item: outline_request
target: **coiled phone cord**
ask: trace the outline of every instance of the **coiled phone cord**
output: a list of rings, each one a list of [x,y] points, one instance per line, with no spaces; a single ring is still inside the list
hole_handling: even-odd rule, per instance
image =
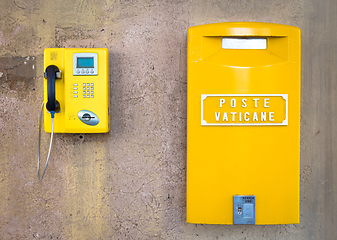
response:
[[[52,144],[53,137],[53,133],[54,117],[54,112],[51,112],[52,120],[52,124],[51,137],[49,149],[47,158],[46,163],[41,179],[40,180],[39,170],[40,151],[41,133],[41,124],[42,114],[44,103],[43,101],[42,103],[40,112],[39,125],[39,133],[38,150],[37,168],[37,173],[38,179],[39,181],[43,181],[42,180],[45,174],[48,164],[50,156]]]

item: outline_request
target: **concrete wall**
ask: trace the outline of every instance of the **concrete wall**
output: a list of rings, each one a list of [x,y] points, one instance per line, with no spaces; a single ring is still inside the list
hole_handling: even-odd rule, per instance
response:
[[[336,221],[337,209],[337,147],[337,107],[336,102],[337,88],[337,0],[270,0],[146,1],[135,0],[121,1],[100,0],[95,1],[81,0],[66,1],[36,0],[0,0],[0,7],[0,239],[297,239],[337,239]],[[302,29],[301,199],[301,221],[299,225],[267,226],[231,226],[187,224],[185,218],[186,156],[186,36],[188,27],[208,23],[226,21],[252,21],[273,22],[297,26]],[[48,170],[43,182],[37,181],[36,168],[38,129],[38,116],[43,94],[43,50],[48,47],[106,47],[110,49],[111,72],[111,103],[112,121],[110,134],[56,134]],[[47,153],[50,134],[42,133],[42,146],[43,160]]]

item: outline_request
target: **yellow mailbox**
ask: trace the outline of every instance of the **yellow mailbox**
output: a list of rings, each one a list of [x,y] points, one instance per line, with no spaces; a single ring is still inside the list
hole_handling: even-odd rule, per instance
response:
[[[219,23],[190,27],[188,33],[188,72],[187,123],[187,222],[205,224],[290,224],[299,223],[300,151],[300,28],[291,26],[267,23],[239,22],[235,23]]]

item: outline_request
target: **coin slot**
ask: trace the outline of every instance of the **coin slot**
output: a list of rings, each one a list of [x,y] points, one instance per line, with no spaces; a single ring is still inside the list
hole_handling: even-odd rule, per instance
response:
[[[99,123],[99,119],[97,115],[94,113],[90,111],[86,110],[82,110],[78,112],[78,118],[84,123],[88,125],[89,125],[93,126],[98,124]],[[88,96],[89,98],[89,95]]]
[[[85,121],[89,121],[93,118],[94,118],[96,117],[92,117],[90,114],[86,113],[82,115],[82,119]]]

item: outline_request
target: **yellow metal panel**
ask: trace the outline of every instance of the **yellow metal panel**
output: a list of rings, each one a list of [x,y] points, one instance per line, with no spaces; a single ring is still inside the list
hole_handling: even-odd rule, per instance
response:
[[[300,28],[278,24],[241,22],[243,23],[221,23],[190,27],[188,33],[188,65],[187,130],[187,222],[207,224],[233,224],[233,195],[256,195],[256,224],[286,224],[299,223],[300,111]],[[267,38],[267,49],[222,49],[222,37],[243,38]]]
[[[109,58],[108,49],[104,48],[47,48],[44,52],[44,69],[50,65],[56,65],[62,73],[62,79],[56,79],[55,82],[56,99],[59,101],[61,109],[59,113],[55,113],[54,126],[54,132],[59,133],[100,133],[109,132],[110,128],[110,124],[109,109],[110,105],[109,80]],[[77,76],[73,75],[73,53],[98,53],[98,75],[92,76]],[[78,117],[78,112],[81,110],[88,110],[96,114],[99,118],[99,122],[96,126],[91,126],[83,123]],[[94,98],[82,98],[83,85],[89,83],[94,83]],[[51,119],[50,115],[44,107],[44,128],[46,132],[51,132]],[[44,103],[47,104],[47,80],[44,78]],[[78,87],[78,97],[74,99],[73,88]],[[72,85],[77,83],[77,86]]]

